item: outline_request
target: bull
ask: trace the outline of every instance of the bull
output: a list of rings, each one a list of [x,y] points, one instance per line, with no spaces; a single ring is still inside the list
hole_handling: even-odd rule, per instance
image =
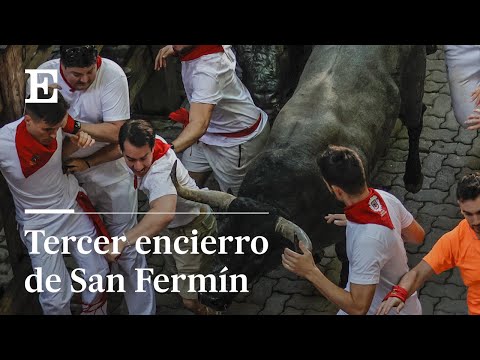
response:
[[[344,241],[345,231],[324,221],[325,214],[343,211],[324,184],[316,160],[329,144],[342,145],[356,150],[362,159],[369,177],[379,156],[384,153],[396,120],[400,118],[408,130],[409,150],[403,179],[406,189],[411,192],[418,192],[423,184],[419,154],[419,144],[424,107],[422,102],[426,67],[426,47],[422,45],[381,45],[367,46],[323,45],[314,47],[300,78],[295,92],[277,116],[267,144],[251,166],[243,181],[238,197],[217,191],[191,190],[180,187],[176,181],[175,166],[172,170],[172,179],[176,185],[179,196],[192,200],[209,204],[216,209],[231,212],[243,212],[262,211],[269,215],[228,215],[219,231],[223,235],[240,236],[265,236],[269,241],[269,250],[260,256],[244,249],[245,255],[234,255],[235,248],[227,249],[227,255],[217,255],[213,271],[216,276],[226,265],[229,274],[246,274],[250,282],[280,264],[284,247],[299,248],[294,244],[301,240],[318,255],[325,246]],[[225,310],[231,303],[236,293],[202,293],[200,298],[203,303],[217,310]]]

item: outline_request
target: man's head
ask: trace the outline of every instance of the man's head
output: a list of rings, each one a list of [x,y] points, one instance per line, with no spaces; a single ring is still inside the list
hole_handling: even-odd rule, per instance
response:
[[[457,188],[457,200],[461,211],[467,221],[476,234],[480,236],[480,172],[476,172],[465,176],[460,181]]]
[[[25,103],[25,120],[27,131],[39,142],[44,145],[49,145],[56,137],[58,129],[62,127],[66,122],[68,105],[59,91],[57,103]],[[37,94],[38,99],[47,99],[51,98],[54,90],[50,89],[48,94],[44,94],[43,89],[39,88]]]
[[[95,45],[62,45],[60,48],[60,57],[62,73],[69,84],[76,90],[85,90],[92,84],[95,79],[97,70],[97,58],[98,52]]]
[[[123,124],[119,132],[119,144],[125,160],[128,167],[133,171],[136,176],[144,177],[152,165],[153,159],[153,149],[155,142],[155,134],[153,128],[150,123],[144,120],[129,120]]]
[[[345,196],[354,196],[362,194],[367,188],[364,168],[361,160],[356,152],[346,147],[330,145],[316,161],[320,168],[325,182],[328,188],[335,196],[338,200],[344,202]]]

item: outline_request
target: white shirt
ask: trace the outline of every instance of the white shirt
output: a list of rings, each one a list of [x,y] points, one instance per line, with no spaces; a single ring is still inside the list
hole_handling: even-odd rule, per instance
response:
[[[69,86],[60,74],[60,60],[56,59],[48,61],[38,67],[38,69],[57,69],[58,83],[61,88],[60,92],[70,106],[68,113],[75,119],[85,123],[96,124],[113,121],[126,120],[130,118],[130,109],[128,83],[125,73],[120,66],[111,60],[102,58],[102,63],[97,72],[95,80],[85,91],[71,91]],[[120,181],[129,176],[119,158],[118,160],[105,163],[75,174],[80,182],[93,182],[101,186],[107,186]],[[84,158],[96,152],[109,143],[96,141],[93,146],[76,151],[71,158]],[[46,79],[51,83],[52,78],[47,75]],[[39,75],[39,81],[43,81],[42,75]]]
[[[173,150],[169,149],[163,156],[154,162],[146,174],[142,177],[138,178],[138,188],[146,194],[150,203],[159,198],[166,195],[177,195],[176,189],[170,177],[170,174],[175,161],[178,160],[177,165],[177,177],[178,181],[181,185],[191,189],[198,189],[198,187],[193,179],[189,176],[188,172],[178,158]],[[190,201],[177,196],[176,212],[185,212],[190,213],[185,215],[179,214],[175,216],[168,226],[168,228],[174,228],[188,224],[192,221],[199,215],[202,205],[196,202]],[[157,135],[156,138],[166,143],[164,139]],[[132,174],[134,173],[129,169]]]
[[[393,230],[381,225],[373,224],[361,224],[347,221],[346,236],[346,248],[349,261],[349,278],[345,289],[350,292],[350,283],[365,285],[377,284],[376,291],[367,315],[375,314],[383,299],[393,286],[398,284],[403,275],[409,271],[407,255],[401,235],[401,230],[412,223],[413,217],[396,197],[384,191],[377,190],[385,202],[392,222],[394,226]],[[421,314],[421,306],[416,292],[408,298],[405,306],[400,314]],[[341,309],[338,314],[346,314]]]
[[[188,101],[194,103],[215,104],[208,130],[199,140],[206,144],[228,147],[241,144],[253,138],[262,131],[268,120],[268,115],[255,105],[248,90],[235,73],[236,59],[231,47],[224,47],[224,52],[205,55],[191,61],[182,61],[182,77]],[[251,127],[258,119],[261,114],[261,121],[258,127],[252,134],[237,138],[229,138],[212,133],[231,133],[244,130]]]
[[[58,222],[63,222],[67,215],[62,214],[25,214],[25,209],[71,209],[76,200],[77,193],[81,190],[76,179],[73,175],[66,176],[62,172],[62,143],[63,133],[60,129],[57,133],[57,148],[47,163],[33,174],[25,178],[16,149],[15,139],[17,128],[23,118],[6,125],[0,129],[0,169],[8,184],[15,204],[17,222],[27,229],[48,229],[48,226]]]

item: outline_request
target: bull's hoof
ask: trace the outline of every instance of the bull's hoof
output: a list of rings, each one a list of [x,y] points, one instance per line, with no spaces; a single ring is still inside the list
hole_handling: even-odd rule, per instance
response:
[[[216,297],[212,294],[208,293],[198,293],[199,299],[200,302],[210,308],[216,311],[217,312],[223,312],[227,310],[230,304],[231,303],[226,303],[223,299]]]
[[[408,192],[415,193],[419,192],[423,185],[423,178],[424,180],[423,174],[420,174],[420,176],[417,181],[408,181],[404,175],[403,181],[404,179],[405,188]]]

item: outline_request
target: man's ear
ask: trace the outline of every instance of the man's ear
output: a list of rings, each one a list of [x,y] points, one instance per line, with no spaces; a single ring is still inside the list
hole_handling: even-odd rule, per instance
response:
[[[335,185],[333,185],[331,186],[332,190],[336,196],[336,197],[340,199],[341,198],[343,197],[344,193],[344,191],[339,187]]]
[[[25,114],[24,119],[26,123],[27,124],[31,124],[29,123],[33,122],[33,119],[27,114]]]

